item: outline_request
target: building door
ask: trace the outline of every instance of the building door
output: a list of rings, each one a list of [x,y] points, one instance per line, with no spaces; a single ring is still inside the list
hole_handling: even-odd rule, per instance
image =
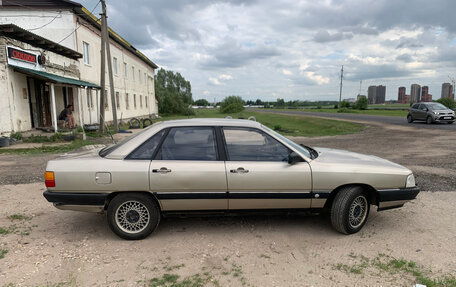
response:
[[[43,81],[38,80],[34,78],[34,91],[35,89],[34,97],[31,101],[32,105],[32,108],[34,112],[34,116],[36,115],[36,122],[38,123],[37,127],[43,127],[52,126],[52,120],[50,103],[49,86]]]

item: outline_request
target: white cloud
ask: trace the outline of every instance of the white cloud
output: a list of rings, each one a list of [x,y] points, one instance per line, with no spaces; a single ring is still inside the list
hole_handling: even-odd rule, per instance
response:
[[[387,84],[387,98],[397,99],[397,86],[408,86],[414,82],[429,86],[431,95],[440,95],[441,83],[447,81],[447,74],[456,75],[456,56],[454,39],[456,35],[456,22],[452,14],[456,9],[456,0],[417,1],[377,0],[368,5],[362,0],[332,0],[316,1],[266,0],[262,1],[236,0],[155,1],[153,6],[146,0],[136,0],[133,6],[129,1],[113,0],[108,4],[109,23],[112,28],[161,67],[179,72],[191,82],[194,98],[210,95],[219,99],[234,94],[249,99],[273,100],[277,98],[309,100],[326,99],[338,100],[340,66],[344,65],[345,75],[343,97],[354,97],[359,91],[359,81],[363,79],[363,87],[373,84]],[[91,0],[80,0],[90,11],[94,5]],[[99,14],[99,6],[94,14]]]

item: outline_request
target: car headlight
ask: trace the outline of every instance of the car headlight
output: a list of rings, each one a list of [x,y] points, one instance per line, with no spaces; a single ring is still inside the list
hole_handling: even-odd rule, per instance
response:
[[[415,185],[415,179],[413,174],[409,174],[411,175],[408,175],[406,182],[406,188],[415,187],[416,183]]]
[[[439,112],[434,112],[434,114],[439,115]]]

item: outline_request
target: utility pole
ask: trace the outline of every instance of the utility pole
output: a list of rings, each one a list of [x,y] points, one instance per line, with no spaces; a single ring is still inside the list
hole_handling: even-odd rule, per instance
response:
[[[448,77],[452,83],[452,91],[450,91],[450,93],[449,97],[451,98],[453,93],[455,93],[455,78],[451,77],[448,75]]]
[[[117,108],[114,87],[112,67],[112,61],[110,51],[109,33],[108,28],[107,20],[106,5],[105,0],[101,0],[102,8],[102,28],[101,26],[102,31],[102,77],[102,94],[104,94],[105,75],[104,56],[104,49],[106,49],[106,53],[108,65],[108,69],[110,86],[110,90],[112,110],[114,130],[114,132],[118,132],[117,112]],[[103,96],[103,113],[104,111],[104,98]],[[104,46],[103,44],[104,39]],[[103,121],[104,124],[104,118]]]
[[[105,30],[104,28],[106,19],[105,17],[106,15],[104,9],[101,15],[101,65],[100,84],[101,88],[100,95],[100,103],[99,107],[100,111],[100,116],[99,120],[100,124],[99,127],[99,131],[100,133],[104,133],[105,113],[105,62],[106,58],[105,51]],[[101,4],[105,4],[103,0]]]
[[[359,95],[361,95],[362,85],[362,80],[360,80],[360,84]]]
[[[341,102],[342,90],[343,82],[342,84],[343,78],[343,64],[341,69],[340,84],[340,93],[339,104],[339,108],[341,108]]]

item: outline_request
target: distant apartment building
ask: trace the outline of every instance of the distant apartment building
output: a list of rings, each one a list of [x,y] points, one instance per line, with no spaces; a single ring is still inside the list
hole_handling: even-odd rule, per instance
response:
[[[375,104],[384,104],[385,102],[386,90],[386,86],[380,85],[376,87],[376,99]]]
[[[404,87],[399,87],[398,92],[398,103],[403,104],[404,104],[408,103],[405,98],[406,88]]]
[[[382,85],[378,85],[380,86],[369,86],[368,89],[368,100],[369,104],[381,104],[385,103],[386,87]]]
[[[405,95],[404,97],[405,101],[404,99],[405,103],[407,103],[407,104],[411,102],[411,95]]]
[[[410,93],[411,98],[411,102],[415,103],[420,102],[421,96],[421,86],[418,84],[412,84],[411,87],[411,95]]]
[[[368,89],[368,103],[371,104],[375,104],[376,98],[376,86],[369,86]]]
[[[441,98],[449,98],[447,97],[454,99],[453,89],[451,84],[449,83],[443,83],[442,86],[441,94]]]
[[[432,100],[432,95],[428,93],[429,88],[427,87],[429,86],[423,86],[421,90],[421,102],[431,102]]]

